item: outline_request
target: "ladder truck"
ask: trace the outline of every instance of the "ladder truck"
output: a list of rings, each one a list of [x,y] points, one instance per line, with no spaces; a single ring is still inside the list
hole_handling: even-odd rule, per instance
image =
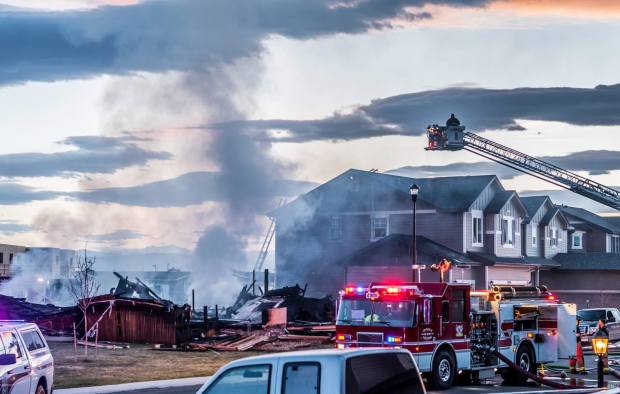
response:
[[[527,378],[525,373],[533,374],[537,373],[537,365],[565,360],[575,354],[576,304],[562,303],[544,286],[494,286],[488,291],[473,291],[468,285],[448,283],[404,283],[382,282],[366,285],[349,285],[341,291],[336,326],[336,343],[338,348],[377,347],[408,349],[413,355],[420,370],[433,388],[446,389],[453,385],[459,375],[481,380],[493,377],[498,371],[506,381],[517,384],[524,383]]]
[[[449,151],[464,150],[468,151],[516,170],[551,183],[557,186],[571,191],[620,211],[620,191],[614,189],[575,173],[561,168],[557,166],[482,137],[472,132],[465,132],[465,126],[452,114],[444,127],[434,124],[427,127],[428,146],[424,149],[431,151],[438,151],[445,150]]]

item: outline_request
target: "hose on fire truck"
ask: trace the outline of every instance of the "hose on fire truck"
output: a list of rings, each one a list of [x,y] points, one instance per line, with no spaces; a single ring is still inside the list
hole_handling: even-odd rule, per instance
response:
[[[492,353],[496,356],[510,367],[514,369],[528,378],[540,384],[550,387],[560,389],[569,389],[584,388],[584,386],[580,386],[560,383],[546,379],[540,377],[536,375],[524,370],[521,368],[508,358],[496,350]]]

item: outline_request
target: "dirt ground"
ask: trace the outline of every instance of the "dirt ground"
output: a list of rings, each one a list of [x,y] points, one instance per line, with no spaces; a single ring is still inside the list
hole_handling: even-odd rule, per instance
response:
[[[143,381],[204,376],[211,375],[223,365],[233,360],[259,354],[259,352],[209,352],[157,351],[150,345],[132,345],[130,349],[122,349],[116,350],[100,349],[96,358],[94,348],[89,348],[89,360],[84,362],[83,347],[78,347],[78,355],[77,362],[74,361],[73,344],[64,342],[49,342],[50,347],[55,361],[55,388],[63,388],[114,384]]]

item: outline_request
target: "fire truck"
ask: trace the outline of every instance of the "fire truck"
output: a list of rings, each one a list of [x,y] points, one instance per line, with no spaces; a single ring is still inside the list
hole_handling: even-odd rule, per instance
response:
[[[347,286],[340,294],[336,327],[337,348],[362,347],[394,347],[405,348],[412,352],[420,370],[434,388],[445,389],[451,386],[458,377],[476,379],[492,378],[498,371],[506,381],[517,384],[526,382],[525,376],[499,359],[498,352],[524,370],[535,374],[538,365],[569,358],[575,354],[576,304],[561,303],[545,286],[493,286],[489,291],[473,291],[469,284],[437,283],[373,283],[367,286]]]

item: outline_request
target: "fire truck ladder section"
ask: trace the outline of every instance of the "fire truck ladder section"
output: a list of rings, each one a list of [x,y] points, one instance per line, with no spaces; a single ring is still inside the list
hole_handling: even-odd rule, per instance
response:
[[[427,132],[429,143],[426,150],[458,150],[463,149],[516,170],[535,177],[541,179],[620,211],[620,191],[614,189],[575,173],[561,168],[555,165],[510,148],[470,132],[464,132],[465,126],[461,126],[458,120],[453,116],[448,121],[446,126],[433,125],[428,127]]]

